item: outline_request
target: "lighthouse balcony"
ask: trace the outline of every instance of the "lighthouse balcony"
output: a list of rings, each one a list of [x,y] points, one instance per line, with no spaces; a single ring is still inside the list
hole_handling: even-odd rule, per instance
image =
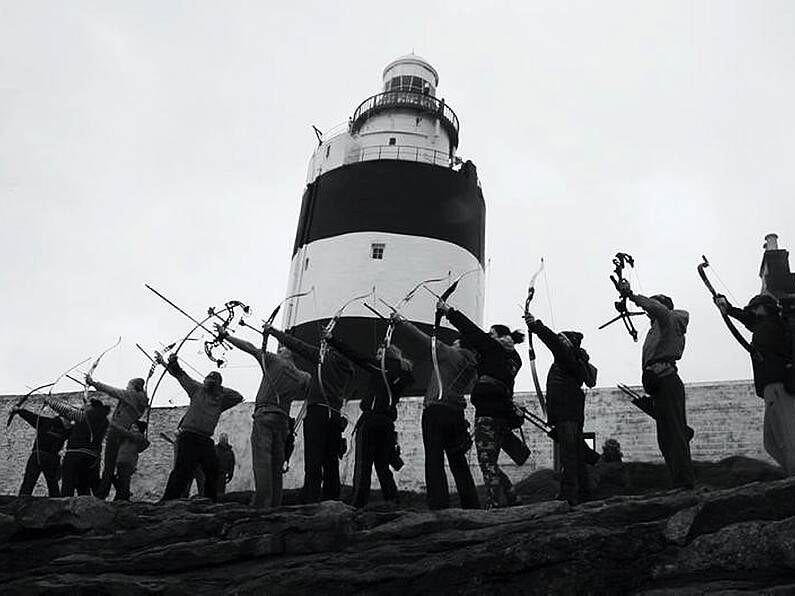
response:
[[[372,145],[359,148],[348,153],[345,160],[346,164],[358,162],[380,160],[394,160],[418,162],[452,168],[453,162],[448,152],[423,147],[408,145]]]
[[[352,135],[358,132],[366,121],[373,116],[382,112],[392,110],[408,110],[430,115],[438,119],[448,134],[452,147],[458,147],[459,129],[459,121],[452,109],[443,101],[427,94],[405,91],[388,91],[373,96],[362,102],[355,111],[350,124],[350,131]]]

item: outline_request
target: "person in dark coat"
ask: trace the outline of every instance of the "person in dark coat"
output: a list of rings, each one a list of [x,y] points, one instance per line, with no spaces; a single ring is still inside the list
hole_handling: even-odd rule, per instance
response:
[[[582,389],[583,383],[592,388],[596,381],[595,368],[589,366],[589,355],[580,345],[584,335],[575,331],[565,331],[557,334],[529,313],[524,316],[528,329],[537,336],[552,352],[554,359],[547,376],[547,394],[548,422],[554,429],[559,447],[561,467],[560,496],[572,505],[576,505],[588,499],[588,482],[583,435],[585,395]]]
[[[744,309],[732,306],[724,295],[716,295],[715,302],[722,312],[739,321],[753,333],[751,344],[756,353],[752,360],[755,389],[756,393],[765,403],[763,442],[766,452],[791,476],[795,475],[795,388],[793,384],[792,369],[793,363],[792,342],[788,332],[787,323],[775,298],[767,294],[761,294],[754,297]]]
[[[479,463],[487,491],[486,509],[515,505],[518,501],[513,485],[497,463],[505,436],[511,432],[510,420],[513,416],[513,399],[514,379],[522,364],[521,359],[513,346],[524,341],[524,334],[519,331],[512,331],[504,325],[493,325],[487,334],[459,311],[440,301],[436,306],[460,333],[463,339],[478,355],[478,378],[472,390],[471,401],[475,408],[475,440]]]
[[[64,400],[50,395],[45,400],[46,404],[60,415],[74,422],[66,447],[62,469],[62,481],[61,496],[70,497],[76,492],[80,495],[90,495],[98,487],[102,443],[109,424],[108,416],[111,409],[100,400],[92,397],[86,405],[79,408],[71,405]]]
[[[400,349],[393,345],[388,348],[379,347],[374,357],[363,356],[338,338],[328,335],[326,338],[330,345],[355,364],[369,374],[368,388],[360,403],[361,415],[356,425],[355,440],[355,466],[352,505],[357,508],[365,507],[369,499],[372,471],[374,466],[380,483],[384,501],[396,501],[398,496],[397,487],[389,464],[397,454],[397,436],[395,430],[395,422],[397,418],[397,405],[403,391],[412,384],[414,378],[412,373],[413,367],[410,361],[404,358]],[[382,370],[382,356],[384,366]]]
[[[22,408],[12,408],[11,415],[18,415],[36,430],[36,437],[33,444],[32,451],[27,461],[23,481],[19,490],[19,496],[32,495],[34,489],[40,475],[44,475],[50,497],[60,497],[59,481],[61,464],[60,453],[71,431],[71,424],[67,419],[60,417],[48,417],[39,415]]]

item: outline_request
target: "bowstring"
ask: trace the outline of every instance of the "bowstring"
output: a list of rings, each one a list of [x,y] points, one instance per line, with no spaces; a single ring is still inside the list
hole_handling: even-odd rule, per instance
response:
[[[544,265],[542,272],[544,277],[544,282],[545,294],[549,310],[551,323],[553,328],[556,328],[553,309],[552,305],[550,285],[548,279],[547,273],[547,269]],[[545,265],[543,256],[540,261]]]

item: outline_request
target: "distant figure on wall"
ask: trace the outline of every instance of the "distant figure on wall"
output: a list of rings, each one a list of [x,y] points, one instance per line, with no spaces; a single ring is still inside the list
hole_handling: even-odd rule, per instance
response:
[[[228,435],[225,433],[221,433],[218,442],[215,447],[217,457],[219,465],[217,480],[217,490],[219,495],[225,494],[226,486],[232,479],[234,475],[235,465],[235,456],[232,447],[228,441]]]
[[[108,417],[111,408],[98,399],[92,397],[86,405],[78,408],[59,398],[50,396],[45,399],[45,403],[57,413],[75,423],[68,438],[62,468],[62,481],[61,496],[70,497],[76,492],[80,495],[90,495],[98,486],[102,443],[109,424]]]
[[[589,489],[583,435],[585,396],[581,386],[595,387],[596,381],[596,369],[589,361],[589,355],[581,346],[583,335],[576,331],[564,331],[557,334],[528,312],[524,318],[529,330],[547,346],[554,356],[554,360],[549,370],[547,380],[548,422],[553,426],[559,443],[561,468],[560,497],[573,506],[589,499]]]
[[[644,389],[654,401],[658,444],[671,476],[673,487],[693,489],[695,481],[689,443],[690,436],[687,429],[684,385],[679,377],[676,362],[681,359],[685,346],[685,335],[689,320],[689,313],[684,310],[674,309],[673,301],[668,296],[661,294],[649,297],[633,293],[629,281],[621,279],[617,286],[622,297],[626,297],[645,311],[651,321],[651,327],[646,337],[642,350],[642,381]]]
[[[732,306],[724,295],[717,295],[714,300],[721,312],[739,321],[753,333],[751,345],[755,351],[752,361],[756,394],[765,401],[763,441],[766,452],[791,476],[795,475],[795,385],[792,370],[793,359],[791,338],[788,333],[787,324],[777,300],[772,295],[762,294],[752,298],[747,306],[743,309]]]
[[[60,452],[70,433],[72,424],[66,417],[49,417],[38,415],[22,408],[12,408],[11,416],[18,415],[37,431],[31,453],[26,464],[23,481],[19,490],[19,496],[31,496],[40,475],[44,475],[50,497],[56,497],[60,496],[59,482],[61,465]]]
[[[205,495],[213,501],[217,500],[217,490],[218,462],[212,437],[222,412],[241,403],[244,398],[236,391],[223,387],[221,374],[215,371],[209,373],[201,383],[193,379],[179,366],[176,354],[170,354],[167,365],[159,355],[159,363],[166,365],[167,371],[179,382],[190,398],[190,405],[180,424],[179,432],[176,443],[176,461],[168,481],[162,500],[179,499],[192,482],[196,465],[201,467],[206,478],[205,487]]]

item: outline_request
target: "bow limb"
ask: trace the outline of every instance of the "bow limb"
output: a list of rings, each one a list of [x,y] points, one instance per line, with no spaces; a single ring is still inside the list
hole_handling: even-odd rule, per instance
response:
[[[732,321],[728,315],[719,309],[719,311],[724,322],[732,335],[736,340],[751,356],[755,361],[761,361],[761,355],[745,338]],[[719,296],[714,287],[709,280],[705,270],[709,265],[707,258],[702,255],[702,262],[697,267],[698,274],[714,299]]]
[[[47,383],[30,390],[30,391],[19,399],[14,405],[9,413],[6,426],[8,427],[12,421],[14,414],[14,410],[21,407],[27,400],[31,396],[41,390],[46,389],[55,384],[53,383]]]
[[[325,393],[325,389],[322,380],[322,369],[328,349],[328,343],[326,336],[331,334],[336,326],[344,311],[349,305],[359,300],[362,300],[370,296],[374,290],[362,295],[355,296],[344,303],[334,314],[324,329],[323,335],[320,340],[317,370],[318,383],[320,390],[327,402],[328,401]]]
[[[91,365],[86,375],[86,379],[92,377],[100,362],[104,355],[111,351],[118,346],[121,342],[121,336],[119,336],[115,343],[110,346],[100,353]],[[88,400],[88,394],[89,386],[87,382],[84,382],[84,395],[83,400],[86,404]]]
[[[533,345],[533,335],[531,330],[528,325],[528,353],[532,377],[537,397],[542,414],[546,419],[547,415],[546,401],[538,376],[536,364],[536,357]],[[525,315],[529,314],[529,308],[535,293],[535,284],[539,274],[543,271],[544,265],[543,257],[539,267],[530,279],[524,310]]]

